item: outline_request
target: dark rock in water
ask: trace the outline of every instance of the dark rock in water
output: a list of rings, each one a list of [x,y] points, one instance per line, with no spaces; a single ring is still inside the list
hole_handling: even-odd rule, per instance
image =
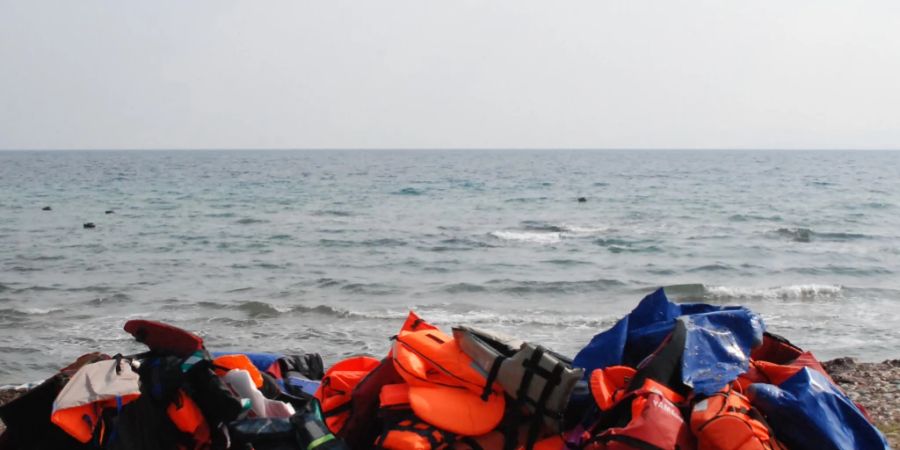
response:
[[[114,214],[114,210],[107,210],[106,209],[105,214]]]
[[[587,200],[585,197],[578,197],[577,201],[580,203],[584,203],[588,201]]]
[[[83,228],[87,229],[91,229],[96,228],[96,225],[92,222],[88,222],[83,224]]]
[[[42,211],[50,211],[53,209],[49,206],[46,206],[42,208]]]

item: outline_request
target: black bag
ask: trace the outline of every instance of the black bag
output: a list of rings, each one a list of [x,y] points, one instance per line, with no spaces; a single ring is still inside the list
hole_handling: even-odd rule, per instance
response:
[[[0,407],[0,418],[7,428],[0,438],[0,450],[77,450],[89,448],[50,422],[53,402],[69,378],[62,374],[57,374],[18,398]]]

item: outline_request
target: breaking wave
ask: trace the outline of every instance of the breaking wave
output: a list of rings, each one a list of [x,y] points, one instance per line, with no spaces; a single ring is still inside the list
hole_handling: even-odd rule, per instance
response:
[[[482,284],[470,283],[455,283],[443,286],[440,290],[447,293],[456,294],[489,292],[494,293],[515,295],[581,293],[606,291],[614,288],[623,286],[627,283],[618,280],[604,279],[573,281],[539,281],[499,279],[488,281]]]
[[[505,241],[523,242],[527,243],[544,244],[552,244],[559,243],[562,239],[561,233],[557,232],[522,231],[506,231],[502,230],[487,233],[492,237]]]
[[[759,300],[805,300],[834,299],[843,295],[846,288],[840,285],[818,284],[804,284],[757,288],[752,288],[695,284],[681,284],[677,285],[666,286],[665,290],[668,295],[679,300],[728,301]]]
[[[507,241],[533,243],[536,244],[555,244],[560,242],[564,239],[575,238],[600,234],[608,230],[606,227],[573,225],[563,224],[555,224],[537,221],[523,221],[520,228],[493,231],[487,234],[494,238]]]

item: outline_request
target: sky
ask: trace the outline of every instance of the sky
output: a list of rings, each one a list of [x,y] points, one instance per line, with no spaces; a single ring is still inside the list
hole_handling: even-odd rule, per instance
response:
[[[900,149],[900,2],[893,0],[664,0],[593,0],[581,1],[493,0],[266,1],[204,0],[105,1],[93,0],[0,0],[0,149],[363,148],[649,148]]]

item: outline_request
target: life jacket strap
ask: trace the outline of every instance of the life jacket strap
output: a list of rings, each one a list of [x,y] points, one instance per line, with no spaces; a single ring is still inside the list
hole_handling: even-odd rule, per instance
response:
[[[486,379],[486,383],[483,391],[481,397],[482,401],[487,401],[489,397],[492,392],[492,387],[497,378],[500,369],[503,362],[507,357],[501,354],[496,357],[493,362],[490,370],[488,375]]]
[[[348,401],[338,406],[322,412],[323,417],[330,417],[352,410],[352,402]]]

